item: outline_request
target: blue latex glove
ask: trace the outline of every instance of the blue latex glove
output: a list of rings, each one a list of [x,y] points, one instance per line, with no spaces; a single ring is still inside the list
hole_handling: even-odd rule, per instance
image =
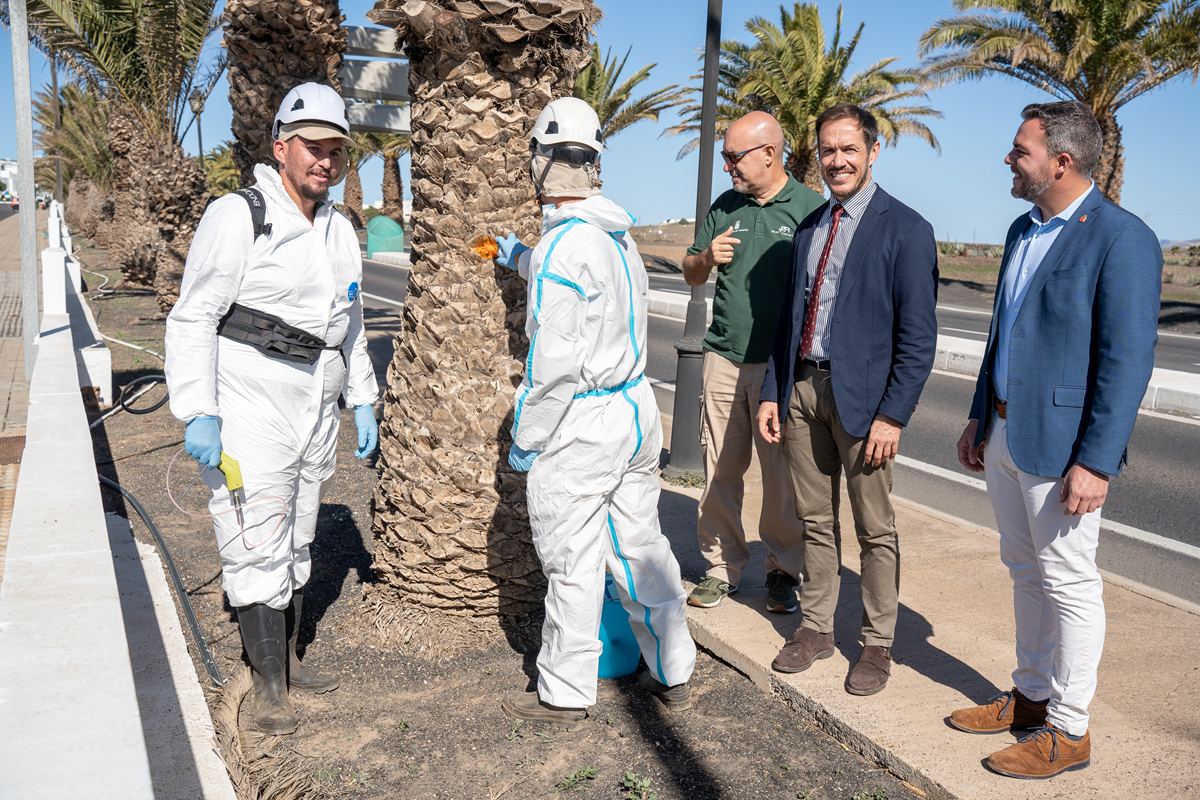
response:
[[[367,458],[376,448],[378,440],[378,424],[375,417],[373,405],[365,404],[355,407],[355,420],[358,436],[358,447],[353,454],[361,460]]]
[[[508,460],[511,467],[520,472],[528,472],[540,451],[531,451],[525,450],[514,443],[510,449]]]
[[[216,416],[201,416],[193,419],[186,425],[184,448],[186,454],[192,457],[202,466],[206,465],[213,468],[217,467],[220,462],[221,446],[220,431]]]
[[[503,267],[516,270],[517,266],[516,259],[519,254],[530,249],[519,240],[515,233],[510,233],[505,236],[497,239],[498,253],[495,259],[496,263]]]

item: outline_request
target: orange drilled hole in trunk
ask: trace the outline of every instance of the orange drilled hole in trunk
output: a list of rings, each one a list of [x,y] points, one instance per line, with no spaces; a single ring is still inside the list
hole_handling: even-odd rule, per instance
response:
[[[498,246],[494,238],[485,238],[476,241],[471,246],[474,252],[480,257],[484,259],[494,259],[498,253]]]

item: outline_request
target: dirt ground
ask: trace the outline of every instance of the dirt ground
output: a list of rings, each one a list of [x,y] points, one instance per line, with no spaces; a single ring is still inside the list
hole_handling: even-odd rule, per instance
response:
[[[299,643],[305,660],[339,671],[343,683],[337,691],[321,696],[293,695],[301,718],[299,730],[276,745],[291,754],[312,777],[312,796],[379,798],[544,798],[575,781],[579,798],[682,800],[764,798],[878,800],[919,797],[893,776],[858,757],[708,653],[701,652],[692,684],[696,707],[673,716],[638,686],[636,676],[600,682],[599,698],[583,731],[569,735],[540,725],[516,724],[498,706],[503,692],[527,688],[535,672],[532,660],[501,643],[490,643],[438,662],[374,648],[374,633],[361,615],[363,586],[373,580],[369,498],[377,479],[374,464],[353,459],[353,415],[344,413],[336,476],[321,509]],[[168,466],[182,446],[183,428],[164,407],[144,416],[119,413],[94,430],[95,454],[100,472],[120,483],[143,503],[167,540],[220,671],[228,677],[245,662],[233,612],[224,597],[210,523],[174,511],[165,491]],[[92,304],[100,329],[107,335],[162,352],[163,325],[151,290],[120,287]],[[136,378],[162,372],[154,357],[112,343],[116,389]],[[151,543],[148,529],[114,491],[103,491],[106,509],[130,517],[136,538]],[[182,454],[174,464],[171,483],[177,497],[197,472],[191,459]],[[121,276],[103,269],[103,252],[83,251],[84,266],[110,276],[110,288]],[[181,503],[192,512],[204,511],[204,488],[198,484]],[[165,396],[160,385],[134,405],[144,409]],[[198,681],[207,686],[207,675],[189,639]],[[101,280],[85,273],[93,293]]]
[[[1178,253],[1165,252],[1164,261],[1160,326],[1161,330],[1188,333],[1200,333],[1200,258]],[[939,255],[939,302],[948,305],[991,309],[1000,267],[1000,258],[991,258]],[[681,264],[687,248],[693,242],[693,228],[690,223],[655,226],[640,226],[630,229],[649,272],[676,273],[681,271]]]

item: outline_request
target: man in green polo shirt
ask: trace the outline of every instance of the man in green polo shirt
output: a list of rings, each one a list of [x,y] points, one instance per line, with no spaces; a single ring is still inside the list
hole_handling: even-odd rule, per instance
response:
[[[792,238],[801,221],[825,202],[823,198],[791,177],[784,169],[784,134],[776,118],[758,110],[739,118],[726,132],[722,154],[734,188],[718,197],[682,264],[688,285],[702,285],[716,269],[713,320],[704,342],[701,438],[705,455],[706,486],[699,505],[698,540],[708,566],[706,575],[687,600],[692,606],[711,607],[736,590],[749,553],[741,518],[744,489],[743,477],[750,464],[752,447],[758,451],[764,491],[758,533],[767,550],[768,611],[790,613],[797,609],[795,590],[803,574],[802,523],[798,521],[789,469],[781,445],[763,440],[755,423],[759,395],[791,264]]]

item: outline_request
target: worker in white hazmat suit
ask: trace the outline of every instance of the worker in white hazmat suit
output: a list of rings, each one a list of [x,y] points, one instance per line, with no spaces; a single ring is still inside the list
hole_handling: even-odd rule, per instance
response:
[[[527,332],[530,344],[525,377],[517,392],[510,465],[528,473],[527,502],[535,547],[548,582],[536,692],[508,692],[501,705],[510,716],[578,730],[596,697],[606,565],[611,572],[648,668],[641,684],[659,696],[671,710],[684,710],[692,704],[686,683],[694,669],[696,650],[687,626],[679,566],[658,524],[659,479],[657,474],[662,438],[658,407],[645,376],[648,281],[640,255],[627,231],[634,221],[628,213],[600,195],[597,163],[601,146],[598,115],[582,100],[566,98],[551,102],[538,117],[531,139],[531,173],[543,204],[543,238],[531,251],[510,234],[499,241],[498,264],[518,269],[528,282]]]
[[[275,120],[273,154],[279,166],[256,165],[254,187],[213,201],[203,216],[188,254],[179,298],[166,324],[166,373],[173,415],[187,424],[184,449],[200,463],[213,494],[209,506],[221,558],[224,590],[235,609],[254,675],[256,724],[260,731],[277,735],[295,730],[298,723],[287,689],[322,692],[339,686],[336,674],[302,665],[295,648],[319,507],[325,486],[334,474],[340,394],[355,411],[360,459],[374,451],[378,433],[373,408],[378,389],[367,353],[360,290],[362,267],[358,240],[349,220],[327,201],[328,188],[344,178],[348,127],[343,99],[330,87],[309,83],[296,87],[285,98]],[[245,497],[236,509],[218,466],[223,451],[239,462]]]

